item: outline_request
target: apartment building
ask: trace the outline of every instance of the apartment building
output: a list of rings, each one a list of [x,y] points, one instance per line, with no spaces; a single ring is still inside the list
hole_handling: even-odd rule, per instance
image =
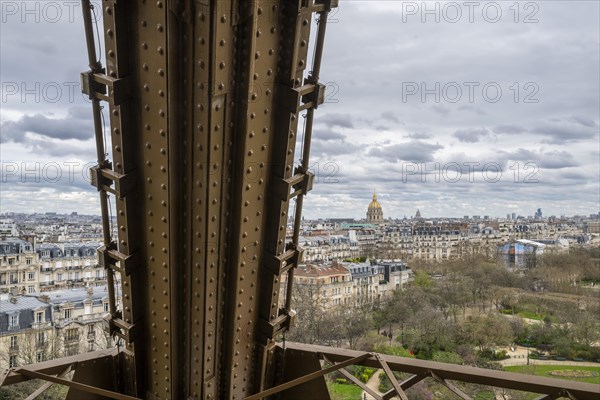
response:
[[[108,311],[108,294],[105,287],[60,290],[46,293],[37,296],[0,294],[0,369],[33,363],[70,355],[107,348],[113,344],[111,339],[104,330],[104,317]]]
[[[45,243],[37,246],[37,252],[39,256],[40,270],[39,286],[41,291],[80,287],[101,286],[106,284],[106,271],[98,263],[96,250],[100,245],[96,243],[67,243],[63,244]]]
[[[13,237],[0,238],[0,293],[11,293],[12,295],[23,294],[31,294],[39,291],[39,260],[37,255],[34,250],[34,243],[24,239]]]

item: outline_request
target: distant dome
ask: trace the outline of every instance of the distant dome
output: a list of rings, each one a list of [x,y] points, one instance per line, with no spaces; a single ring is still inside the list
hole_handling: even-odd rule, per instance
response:
[[[372,200],[368,207],[367,213],[366,214],[368,223],[372,223],[379,224],[384,222],[382,208],[380,204],[377,200],[376,194],[374,192]]]
[[[368,207],[368,209],[380,209],[382,208],[380,204],[377,200],[377,197],[375,193],[374,192],[372,200]]]

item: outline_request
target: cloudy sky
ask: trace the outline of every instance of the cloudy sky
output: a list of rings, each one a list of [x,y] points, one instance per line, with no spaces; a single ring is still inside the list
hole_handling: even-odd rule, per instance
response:
[[[539,206],[546,215],[589,214],[599,212],[600,148],[599,136],[600,82],[599,1],[476,2],[421,2],[341,0],[339,9],[330,16],[321,78],[328,88],[326,104],[317,110],[311,158],[318,181],[305,202],[305,217],[363,217],[373,192],[377,192],[386,217],[412,216],[419,208],[424,216],[505,215],[512,212],[531,216]],[[78,73],[86,69],[87,58],[78,2],[29,2],[29,14],[20,2],[1,1],[0,70],[2,80],[0,155],[2,169],[0,211],[46,211],[99,213],[97,194],[82,177],[82,170],[95,158],[90,104],[79,94]]]

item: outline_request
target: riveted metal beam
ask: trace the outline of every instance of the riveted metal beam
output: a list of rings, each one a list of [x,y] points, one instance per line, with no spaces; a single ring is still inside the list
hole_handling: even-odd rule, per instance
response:
[[[279,279],[299,264],[302,253],[296,241],[285,244],[285,230],[290,199],[304,195],[312,188],[313,176],[304,165],[294,168],[294,151],[299,112],[316,108],[322,102],[324,87],[315,78],[305,79],[312,14],[327,12],[332,3],[301,0],[167,0],[132,2],[102,1],[106,67],[96,58],[89,0],[84,2],[91,70],[82,74],[82,87],[95,106],[98,166],[92,169],[92,182],[100,193],[105,234],[104,246],[99,250],[99,260],[109,273],[110,332],[125,341],[119,389],[130,395],[156,399],[179,398],[242,398],[262,387],[272,337],[288,329],[294,314],[289,305],[279,307]],[[108,103],[111,138],[109,152],[102,136],[100,101]],[[110,237],[108,195],[115,196],[118,238]],[[122,284],[115,294],[114,277],[120,278]],[[116,297],[122,295],[122,307],[117,310]]]

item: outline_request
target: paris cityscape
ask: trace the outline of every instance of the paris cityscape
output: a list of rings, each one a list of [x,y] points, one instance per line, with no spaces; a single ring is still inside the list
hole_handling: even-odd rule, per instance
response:
[[[450,400],[597,400],[600,396],[600,13],[600,1],[181,0],[130,1],[102,0],[1,0],[0,5],[0,400],[220,400]]]
[[[594,366],[600,355],[597,313],[600,309],[598,255],[600,240],[600,214],[568,216],[545,216],[540,207],[526,216],[509,213],[503,218],[468,214],[460,218],[429,217],[418,210],[410,217],[386,218],[383,205],[374,193],[362,219],[346,218],[303,220],[301,230],[302,262],[296,270],[293,296],[298,314],[296,326],[288,335],[292,340],[374,350],[412,357],[419,356],[449,362],[488,366],[499,365],[508,370],[521,366],[567,363],[572,360],[591,369],[590,382],[595,381]],[[108,302],[106,273],[96,253],[102,242],[101,216],[48,212],[34,214],[6,213],[0,214],[0,311],[1,369],[107,348],[116,344],[105,328]],[[427,313],[434,323],[424,327],[415,320],[417,313]],[[464,329],[474,337],[476,351],[465,346]],[[423,302],[402,313],[397,308],[408,302]],[[376,371],[367,369],[359,371],[368,381]],[[390,387],[384,377],[379,383],[380,391]],[[567,330],[573,343],[565,343]],[[291,220],[287,236],[293,234]]]

